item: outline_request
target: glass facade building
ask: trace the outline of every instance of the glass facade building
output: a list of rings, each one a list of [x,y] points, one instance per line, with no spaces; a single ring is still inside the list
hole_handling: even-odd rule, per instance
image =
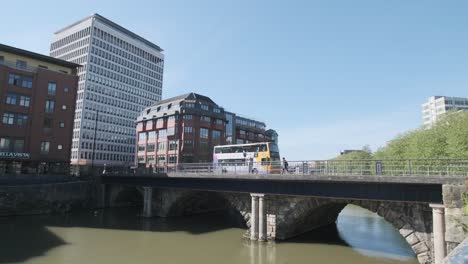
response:
[[[50,56],[83,65],[78,72],[79,80],[74,125],[71,158],[71,164],[89,165],[90,164],[118,166],[129,166],[134,164],[136,139],[135,132],[135,120],[140,112],[146,107],[161,99],[162,91],[164,60],[163,50],[158,46],[103,17],[96,13],[54,33],[50,50]]]

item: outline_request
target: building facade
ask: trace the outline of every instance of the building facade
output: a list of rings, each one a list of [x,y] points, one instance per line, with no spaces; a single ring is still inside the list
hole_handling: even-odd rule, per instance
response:
[[[1,118],[0,129],[0,173],[28,173],[35,172],[41,165],[43,170],[57,170],[65,168],[70,163],[70,158],[74,115],[78,82],[77,69],[80,65],[20,49],[0,44],[0,114]]]
[[[208,97],[194,93],[190,93],[161,101],[143,110],[137,120],[137,165],[158,168],[171,168],[180,163],[194,163],[211,162],[213,157],[213,147],[217,145],[234,144],[231,142],[244,143],[261,142],[265,141],[265,123],[238,116],[232,112],[227,112]]]
[[[429,127],[433,125],[439,119],[441,115],[449,111],[468,110],[468,98],[458,97],[436,96],[431,96],[426,103],[422,104],[422,108],[423,122],[424,127]]]
[[[134,121],[144,108],[161,99],[163,78],[164,56],[160,47],[96,13],[65,28],[55,32],[50,49],[50,56],[84,65],[78,72],[79,80],[73,137],[71,160],[72,164],[86,165],[95,164],[99,165],[126,166],[134,164],[135,142],[135,126]]]

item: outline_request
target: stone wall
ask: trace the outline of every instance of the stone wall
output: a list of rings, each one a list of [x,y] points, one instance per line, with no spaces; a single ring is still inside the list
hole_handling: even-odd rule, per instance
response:
[[[96,192],[95,185],[87,182],[70,182],[68,183],[62,183],[34,185],[8,186],[0,186],[0,216],[37,214],[58,213],[67,212],[73,209],[88,208],[93,208],[95,204],[95,196]]]
[[[465,193],[468,193],[468,187],[465,185],[443,185],[443,198],[445,209],[445,239],[447,247],[447,253],[449,253],[462,242],[465,238],[464,227],[468,226],[468,221],[467,217],[464,213],[464,197]]]

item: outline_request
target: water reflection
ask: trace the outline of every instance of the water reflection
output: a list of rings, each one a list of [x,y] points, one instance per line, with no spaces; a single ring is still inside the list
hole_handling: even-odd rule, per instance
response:
[[[69,215],[43,216],[32,216],[0,219],[0,233],[2,237],[0,244],[0,263],[42,263],[46,264],[65,263],[69,264],[94,263],[115,264],[126,263],[151,263],[232,264],[236,263],[263,264],[308,263],[357,263],[361,264],[380,263],[394,264],[399,263],[417,263],[409,247],[396,230],[383,220],[353,207],[347,209],[341,214],[337,224],[324,227],[287,241],[276,243],[263,243],[251,242],[241,239],[245,229],[238,226],[228,214],[218,213],[180,218],[160,219],[162,218],[147,219],[136,217],[137,211],[130,209],[107,210],[96,213],[86,212]]]

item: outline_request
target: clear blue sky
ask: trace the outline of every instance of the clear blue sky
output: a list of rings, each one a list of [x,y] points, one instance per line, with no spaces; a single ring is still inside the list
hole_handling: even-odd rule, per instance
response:
[[[9,3],[2,15],[3,24],[0,28],[0,42],[48,55],[49,44],[53,32],[82,18],[96,12],[148,39],[165,49],[165,66],[163,92],[165,98],[192,91],[206,95],[227,109],[265,121],[269,127],[277,130],[280,136],[280,150],[287,160],[332,158],[342,149],[359,148],[368,143],[374,150],[399,133],[419,127],[422,123],[421,104],[431,95],[468,96],[468,1],[349,0],[297,1],[219,1],[174,1],[89,1],[17,1]]]

